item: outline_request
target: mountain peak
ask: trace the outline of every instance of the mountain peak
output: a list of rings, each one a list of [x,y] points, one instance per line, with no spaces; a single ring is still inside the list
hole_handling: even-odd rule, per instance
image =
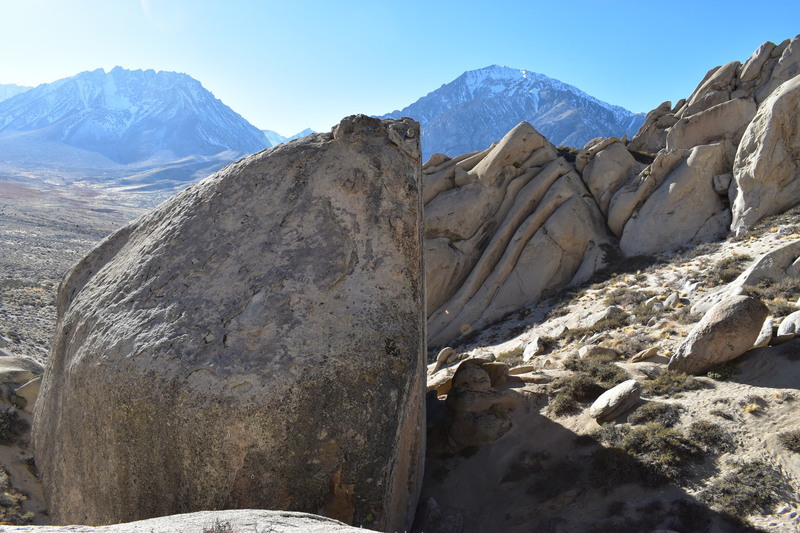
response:
[[[388,114],[382,118],[410,117],[420,121],[422,128],[423,157],[427,158],[434,153],[443,153],[451,156],[486,148],[520,122],[527,121],[554,143],[581,146],[593,138],[636,134],[645,116],[594,98],[578,88],[536,72],[494,64],[479,69],[468,71],[407,107]]]
[[[175,158],[212,155],[228,151],[244,154],[260,150],[266,146],[261,132],[217,99],[196,80],[186,74],[167,71],[129,70],[117,66],[107,73],[101,68],[39,86],[12,99],[0,102],[0,132],[4,138],[17,134],[34,132],[42,140],[61,142],[74,147],[99,153],[117,163],[131,163],[157,157]]]

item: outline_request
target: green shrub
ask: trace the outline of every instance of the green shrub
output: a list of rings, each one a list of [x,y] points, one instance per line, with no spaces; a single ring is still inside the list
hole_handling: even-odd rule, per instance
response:
[[[524,351],[524,347],[521,346],[516,348],[499,353],[496,357],[497,361],[508,362],[517,362],[521,361]]]
[[[729,283],[738,277],[745,269],[748,263],[753,260],[752,256],[744,254],[738,254],[729,256],[717,262],[709,274],[713,278],[715,278],[724,283]]]
[[[708,371],[707,377],[719,381],[724,381],[732,378],[739,374],[740,370],[732,360],[719,365]]]
[[[595,380],[606,389],[610,388],[629,379],[628,373],[617,365],[611,362],[606,362],[590,359],[582,359],[576,356],[570,356],[564,360],[563,365],[564,369],[586,374]]]
[[[778,438],[783,447],[790,451],[794,453],[800,453],[800,430],[794,430],[792,431],[787,431],[779,434]]]
[[[668,427],[672,427],[679,422],[681,414],[684,410],[682,406],[660,402],[648,401],[640,406],[628,415],[628,421],[632,424],[643,424],[649,422],[656,422]]]
[[[583,402],[595,399],[606,390],[596,382],[597,381],[587,374],[578,372],[568,376],[562,376],[553,381],[551,386],[555,393],[549,404],[549,408],[550,412],[556,415],[562,415],[576,412],[579,408],[579,402]]]
[[[639,459],[652,468],[655,473],[668,479],[676,481],[682,478],[690,461],[700,456],[701,450],[698,446],[685,437],[683,433],[676,429],[667,427],[656,422],[649,422],[641,426],[632,427],[622,440],[621,448]]]
[[[742,518],[755,512],[769,512],[772,506],[779,501],[781,495],[786,489],[786,482],[780,473],[771,466],[759,461],[738,464],[734,469],[713,482],[709,486],[700,496],[702,500],[731,515]]]
[[[687,434],[688,438],[693,442],[698,444],[704,451],[714,453],[721,452],[731,452],[736,449],[736,445],[731,434],[717,424],[706,421],[696,421],[689,426]]]
[[[653,379],[644,381],[643,386],[645,391],[651,394],[661,396],[671,396],[677,393],[686,391],[697,390],[704,388],[709,388],[710,383],[686,374],[669,370],[665,370]]]

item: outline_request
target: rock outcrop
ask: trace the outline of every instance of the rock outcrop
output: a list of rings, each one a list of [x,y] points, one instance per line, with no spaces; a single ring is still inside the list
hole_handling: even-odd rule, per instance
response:
[[[755,118],[748,126],[737,152],[733,172],[736,185],[733,196],[732,208],[733,214],[732,229],[735,233],[750,227],[763,217],[781,212],[800,202],[800,111],[800,75],[777,87],[761,105]]]
[[[734,359],[742,355],[753,346],[760,333],[764,322],[768,314],[768,309],[762,302],[755,298],[747,296],[736,296],[727,299],[712,307],[696,325],[669,361],[668,369],[691,374],[700,374],[720,364]]]
[[[313,512],[374,529],[396,531],[409,527],[418,494],[424,449],[424,312],[419,131],[417,123],[355,116],[344,119],[331,133],[312,135],[245,158],[181,193],[107,239],[70,271],[58,291],[58,327],[35,412],[34,444],[50,511],[54,523],[106,524],[204,509],[259,508]]]
[[[425,187],[437,191],[425,203],[425,242],[428,307],[428,338],[431,345],[440,347],[457,336],[482,327],[569,284],[586,280],[597,269],[605,264],[603,246],[613,242],[597,204],[574,168],[557,155],[555,148],[526,123],[521,123],[492,148],[465,158],[449,160],[423,168]]]

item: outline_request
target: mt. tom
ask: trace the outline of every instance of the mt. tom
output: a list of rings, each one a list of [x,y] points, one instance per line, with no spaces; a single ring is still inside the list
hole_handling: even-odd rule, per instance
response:
[[[382,118],[396,118],[407,116],[419,121],[422,128],[422,143],[423,159],[427,160],[434,152],[453,156],[472,151],[486,149],[521,121],[529,122],[555,145],[582,146],[591,139],[599,137],[634,135],[645,120],[644,113],[634,113],[623,108],[600,101],[577,88],[541,74],[497,65],[467,72],[401,110],[387,114]]]

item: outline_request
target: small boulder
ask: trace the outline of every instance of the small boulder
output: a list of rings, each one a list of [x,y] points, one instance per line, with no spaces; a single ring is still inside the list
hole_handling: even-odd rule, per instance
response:
[[[629,359],[629,362],[639,362],[644,361],[653,357],[657,355],[659,350],[659,346],[653,346],[640,351]]]
[[[634,407],[640,401],[642,386],[636,379],[630,379],[613,387],[599,396],[588,410],[589,415],[596,419],[598,423],[604,423],[615,419],[624,414]]]
[[[759,348],[767,346],[770,342],[773,336],[774,322],[773,317],[767,317],[755,342],[754,343],[753,348]]]
[[[523,353],[523,361],[528,362],[534,357],[541,354],[545,352],[545,347],[544,343],[539,336],[537,336],[527,344]]]
[[[616,350],[609,348],[591,344],[583,346],[579,349],[578,354],[581,359],[593,360],[596,361],[609,362],[617,360],[620,354]]]
[[[758,337],[768,313],[767,307],[758,299],[747,296],[736,296],[727,299],[712,307],[694,328],[669,361],[668,369],[693,374],[700,374],[717,365],[735,359],[751,348]]]
[[[784,318],[778,328],[777,335],[780,338],[785,338],[785,340],[790,340],[800,333],[800,311],[795,311]]]

